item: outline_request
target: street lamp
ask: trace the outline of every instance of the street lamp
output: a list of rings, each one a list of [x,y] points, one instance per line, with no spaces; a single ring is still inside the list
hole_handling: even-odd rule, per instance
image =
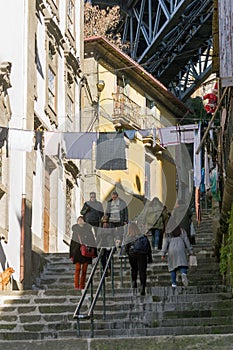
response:
[[[98,98],[99,98],[102,91],[104,90],[105,84],[104,80],[99,80],[96,85],[97,87],[98,94]]]

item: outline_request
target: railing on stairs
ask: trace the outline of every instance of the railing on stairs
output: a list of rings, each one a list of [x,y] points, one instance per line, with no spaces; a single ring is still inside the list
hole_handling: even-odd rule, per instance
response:
[[[77,320],[77,334],[80,338],[81,334],[80,323],[81,320],[90,319],[91,325],[91,337],[94,338],[94,309],[100,294],[102,291],[103,303],[103,319],[106,320],[106,300],[105,279],[106,275],[110,266],[111,266],[112,293],[113,296],[115,292],[114,283],[114,262],[113,255],[116,248],[112,246],[110,253],[106,262],[106,265],[102,273],[98,286],[94,296],[93,283],[94,277],[103,252],[103,248],[102,247],[98,256],[92,269],[84,290],[74,313],[73,318]],[[89,287],[90,289],[90,304],[85,313],[82,313],[81,310],[86,298]],[[122,269],[122,263],[121,266]]]

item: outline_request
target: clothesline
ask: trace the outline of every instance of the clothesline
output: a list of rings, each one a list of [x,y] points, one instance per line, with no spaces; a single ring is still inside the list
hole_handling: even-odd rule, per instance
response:
[[[108,154],[110,149],[114,152],[125,149],[124,136],[130,139],[135,139],[137,131],[144,139],[144,137],[153,136],[153,145],[156,146],[156,137],[158,134],[160,141],[160,145],[164,147],[181,143],[190,143],[194,142],[194,131],[198,128],[198,124],[188,124],[190,125],[178,126],[173,126],[161,128],[150,128],[138,130],[111,131],[109,132],[73,132],[49,131],[41,129],[33,130],[18,129],[16,128],[0,127],[0,148],[3,146],[6,140],[7,154],[8,156],[8,148],[11,150],[17,150],[31,152],[34,145],[35,150],[39,149],[44,150],[45,154],[53,156],[61,154],[70,159],[92,159],[92,155],[93,143],[96,142],[97,146],[104,140],[105,144],[104,147],[98,147],[102,149],[102,154],[107,148]],[[118,134],[123,137],[118,138]],[[114,148],[111,146],[115,143]],[[102,137],[105,134],[106,138]]]

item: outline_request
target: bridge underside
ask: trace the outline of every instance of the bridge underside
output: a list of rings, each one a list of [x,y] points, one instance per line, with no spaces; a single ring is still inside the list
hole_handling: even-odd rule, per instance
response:
[[[212,52],[212,32],[213,0],[123,0],[109,0],[111,1],[92,0],[92,5],[98,5],[105,8],[109,6],[119,5],[121,9],[121,22],[118,28],[122,35],[122,39],[123,43],[129,43],[129,49],[127,53],[167,87],[179,98],[184,100],[190,96],[195,90],[208,76],[211,72]]]

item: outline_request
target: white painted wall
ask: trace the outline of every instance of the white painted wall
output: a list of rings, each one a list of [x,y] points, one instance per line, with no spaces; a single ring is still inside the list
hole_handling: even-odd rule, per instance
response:
[[[19,0],[16,2],[13,0],[4,1],[0,0],[0,29],[1,33],[0,40],[0,61],[8,61],[12,63],[12,69],[10,78],[12,86],[8,91],[12,110],[12,117],[8,127],[15,128],[24,128],[26,106],[25,103],[25,93],[27,73],[26,57],[25,47],[24,43],[27,36],[26,26],[27,14],[27,0]],[[9,208],[9,237],[8,244],[4,247],[9,264],[15,268],[15,278],[19,280],[20,254],[20,227],[22,194],[24,190],[24,157],[23,152],[17,151],[12,151],[10,155],[10,165]]]
[[[12,87],[8,90],[12,112],[12,117],[9,123],[9,127],[20,129],[26,128],[26,118],[34,118],[26,115],[28,94],[34,94],[34,92],[27,90],[28,60],[28,35],[34,36],[34,33],[28,33],[27,29],[28,15],[28,4],[31,4],[30,0],[0,0],[0,62],[7,61],[12,62],[12,69],[10,77]],[[21,205],[22,197],[25,193],[25,181],[26,177],[25,168],[25,162],[26,156],[25,152],[17,151],[11,151],[9,159],[10,163],[9,200],[9,239],[7,245],[4,244],[4,250],[9,264],[15,268],[14,278],[19,281],[20,265],[20,240],[21,232],[20,228],[21,212]],[[33,245],[42,249],[43,227],[43,197],[44,175],[44,164],[40,158],[35,155],[35,175],[32,173],[27,175],[33,177],[33,192],[34,194],[32,202],[33,208],[32,229],[33,233]],[[34,110],[49,128],[49,118],[44,114],[45,96],[45,79],[46,75],[45,66],[46,61],[45,50],[45,26],[42,18],[38,21],[37,32],[37,42],[40,61],[43,73],[43,78],[37,71],[37,100],[34,101]],[[63,235],[65,228],[65,198],[63,178],[63,174],[58,179],[57,217],[57,223],[58,233],[57,243],[58,251],[68,251],[68,247],[63,243]],[[64,86],[64,58],[63,51],[59,59],[59,72],[58,77],[60,85],[58,96],[58,112],[59,130],[64,130],[65,121]],[[82,29],[80,29],[80,24],[83,19],[81,12],[82,5],[77,0],[78,6],[76,14],[78,18],[76,21],[77,44],[76,57],[82,56]],[[75,186],[74,195],[74,211],[72,215],[75,220],[80,208],[79,200],[80,194],[79,188]],[[61,21],[61,32],[64,33],[65,27],[65,7],[66,1],[60,1],[60,6],[59,13]],[[78,89],[77,87],[76,110],[77,114],[79,110],[78,97]],[[55,128],[50,126],[50,131]],[[53,204],[54,206],[56,201],[54,198]]]

